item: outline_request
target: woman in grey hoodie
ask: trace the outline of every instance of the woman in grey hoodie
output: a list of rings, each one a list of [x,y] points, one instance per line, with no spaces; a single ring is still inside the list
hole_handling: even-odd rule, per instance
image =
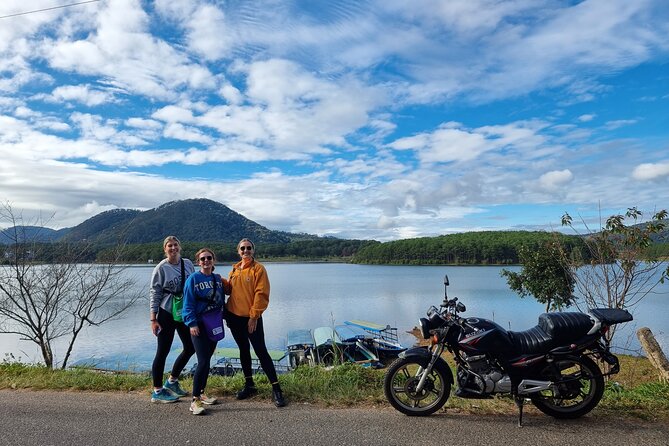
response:
[[[152,274],[150,292],[150,317],[152,333],[157,337],[157,349],[152,366],[153,391],[151,401],[157,403],[167,403],[176,402],[179,398],[189,394],[179,386],[178,378],[195,351],[191,338],[189,329],[184,323],[180,311],[173,315],[173,299],[182,297],[184,283],[187,277],[194,272],[194,265],[190,260],[181,258],[181,248],[179,240],[174,236],[169,236],[164,239],[163,246],[166,257],[154,269]],[[179,335],[183,345],[183,350],[175,360],[170,375],[163,385],[163,377],[166,360],[171,348],[175,332]]]

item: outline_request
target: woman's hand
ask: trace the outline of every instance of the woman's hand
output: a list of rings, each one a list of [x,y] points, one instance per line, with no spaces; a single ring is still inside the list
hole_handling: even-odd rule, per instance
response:
[[[156,336],[160,333],[161,329],[161,327],[157,320],[153,319],[152,321],[151,319],[151,329],[152,333]]]
[[[257,323],[258,319],[250,318],[249,317],[248,326],[248,333],[250,334],[255,332],[257,325]]]
[[[200,333],[198,325],[194,327],[190,327],[190,334],[193,336],[199,336]]]

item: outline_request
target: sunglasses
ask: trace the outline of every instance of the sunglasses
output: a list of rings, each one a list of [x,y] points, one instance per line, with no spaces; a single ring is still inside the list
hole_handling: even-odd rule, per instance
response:
[[[199,262],[200,260],[201,262],[206,260],[209,261],[213,260],[213,257],[211,256],[203,256],[199,258]]]
[[[253,250],[253,247],[251,246],[240,246],[239,250],[240,249],[242,251],[248,250],[249,251]]]

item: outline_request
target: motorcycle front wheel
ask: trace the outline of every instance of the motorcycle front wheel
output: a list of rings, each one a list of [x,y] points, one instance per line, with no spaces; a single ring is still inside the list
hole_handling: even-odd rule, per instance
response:
[[[604,388],[604,380],[601,372],[596,363],[586,356],[555,359],[552,365],[547,365],[542,374],[542,379],[553,381],[553,386],[548,390],[540,392],[531,397],[533,404],[541,411],[547,415],[562,419],[572,419],[580,417],[588,413],[595,408],[603,396]]]
[[[424,373],[428,362],[424,357],[411,356],[395,360],[388,368],[384,380],[384,390],[386,398],[395,409],[409,416],[427,416],[440,409],[446,402],[450,396],[452,375],[448,366],[444,361],[437,361],[430,372],[426,377],[424,385],[421,391],[416,390],[420,380]]]

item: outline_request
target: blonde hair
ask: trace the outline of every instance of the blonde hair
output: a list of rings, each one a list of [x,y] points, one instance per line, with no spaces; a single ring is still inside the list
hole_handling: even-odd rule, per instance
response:
[[[197,263],[198,262],[200,261],[199,258],[201,254],[207,252],[211,254],[212,256],[212,263],[216,263],[216,256],[214,251],[208,248],[202,248],[196,252],[194,257]],[[215,270],[215,266],[212,266],[212,271]]]
[[[244,238],[240,240],[237,245],[237,250],[239,250],[240,246],[243,242],[247,242],[250,243],[254,251],[255,251],[255,246],[253,242],[249,239],[248,238]]]
[[[212,254],[213,260],[214,261],[216,261],[216,256],[214,251],[208,248],[202,248],[195,253],[195,258],[198,262],[199,260],[199,256],[204,252],[208,252]]]
[[[175,242],[179,245],[181,245],[180,241],[179,240],[176,236],[170,235],[166,237],[163,242],[163,249],[165,249],[166,245],[170,242]]]

